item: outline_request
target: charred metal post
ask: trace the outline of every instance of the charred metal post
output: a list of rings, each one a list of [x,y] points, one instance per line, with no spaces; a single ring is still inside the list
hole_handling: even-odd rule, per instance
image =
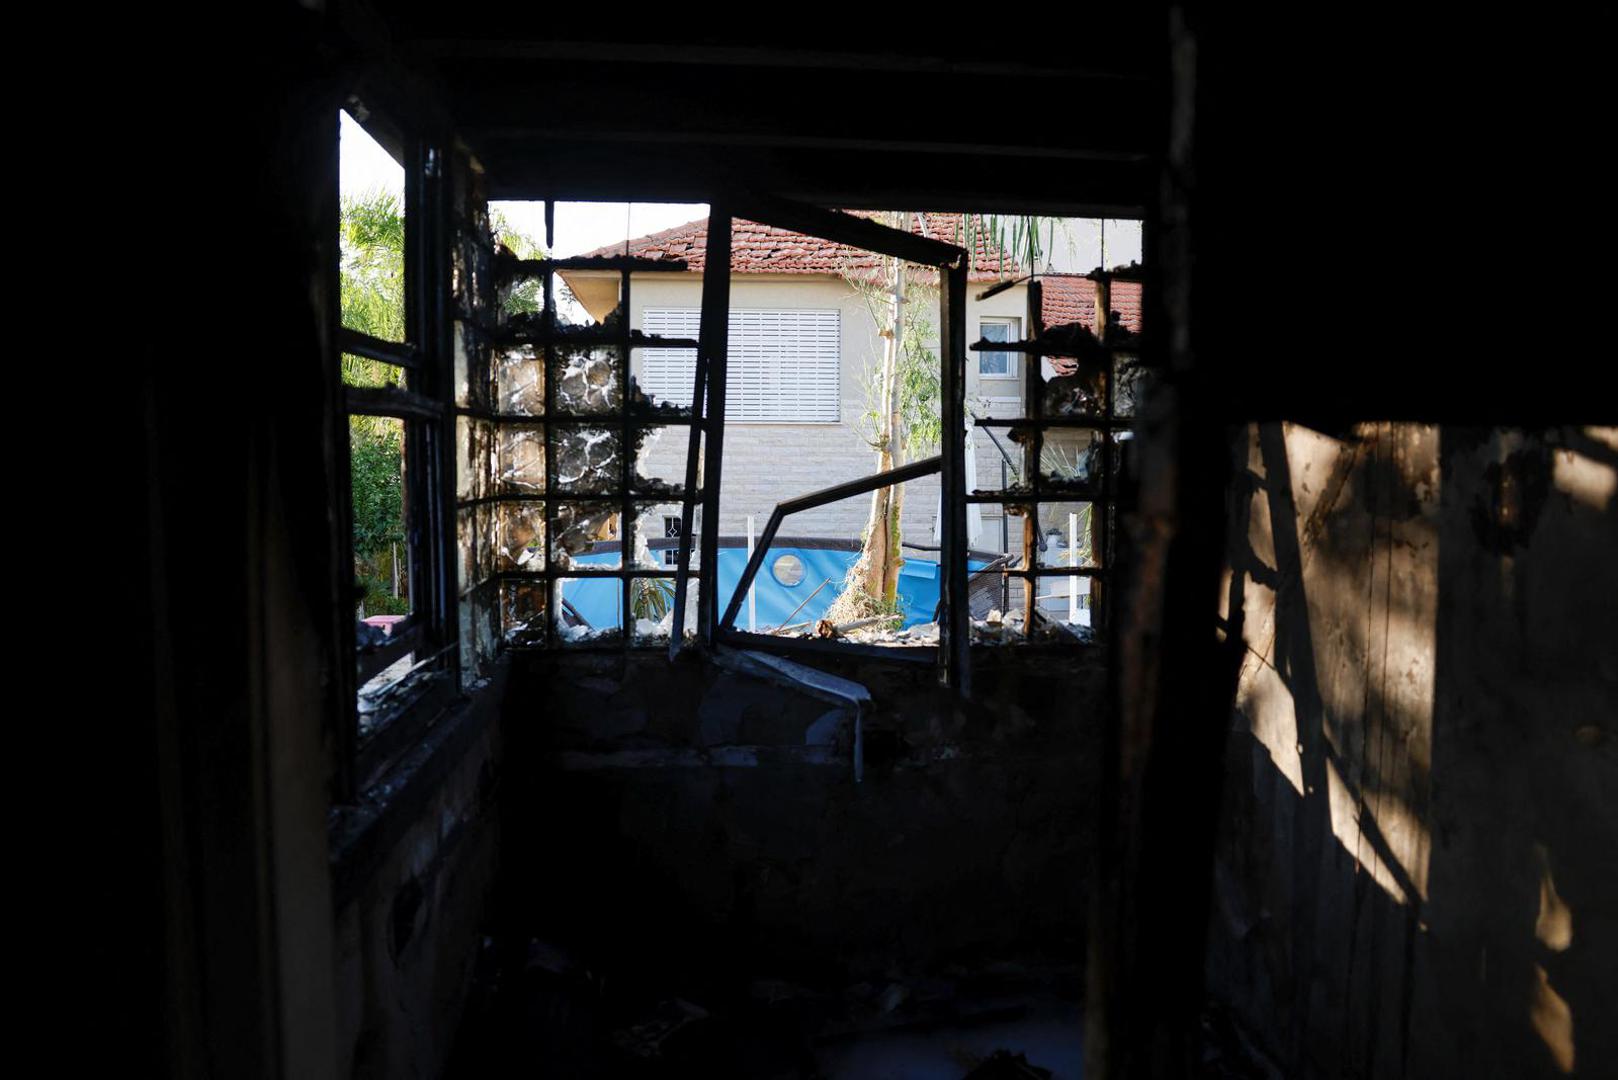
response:
[[[708,222],[698,353],[698,368],[705,373],[706,416],[700,427],[706,434],[702,491],[704,511],[700,537],[701,585],[699,596],[699,635],[706,645],[713,646],[718,623],[718,556],[719,514],[727,375],[728,323],[731,252],[731,217],[726,206],[712,205]],[[685,532],[689,531],[691,499],[689,493],[681,516]],[[677,615],[676,635],[684,632]],[[688,551],[688,542],[682,537],[682,552]],[[688,460],[688,478],[692,467]]]
[[[1025,637],[1031,637],[1034,631],[1039,580],[1032,573],[1037,561],[1037,546],[1040,541],[1038,518],[1039,504],[1037,498],[1042,486],[1043,428],[1043,373],[1044,353],[1028,353],[1024,360],[1025,390],[1025,415],[1033,422],[1024,430],[1023,451],[1023,485],[1036,496],[1023,516],[1022,569],[1025,573],[1023,632]],[[1044,331],[1041,300],[1042,288],[1037,280],[1030,283],[1027,295],[1029,318],[1026,324],[1033,332],[1029,339],[1037,342],[1042,339]]]
[[[965,459],[966,290],[969,260],[963,251],[954,263],[941,271],[944,286],[940,291],[940,348],[943,433],[940,489],[944,518],[941,524],[941,595],[945,598],[944,621],[940,628],[940,679],[963,696],[970,693],[970,637],[971,617],[968,596],[968,570]]]

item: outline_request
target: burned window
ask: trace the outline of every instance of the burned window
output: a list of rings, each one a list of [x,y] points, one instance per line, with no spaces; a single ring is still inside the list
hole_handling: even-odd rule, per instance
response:
[[[1145,371],[1140,362],[1140,270],[1134,264],[1127,269],[1030,275],[1025,284],[1029,338],[1013,342],[1002,333],[986,334],[970,348],[981,358],[1016,354],[1026,358],[1016,396],[980,397],[970,436],[969,465],[975,472],[967,499],[978,523],[991,514],[1000,529],[1000,553],[994,564],[972,575],[972,640],[985,643],[1044,640],[1095,641],[1102,630],[1104,585],[1112,567],[1117,503],[1135,406],[1144,387]]]
[[[556,204],[538,204],[541,236],[514,243],[509,228],[496,236],[482,204],[474,197],[456,224],[458,261],[454,299],[459,372],[456,406],[461,483],[457,501],[463,557],[462,647],[472,676],[483,670],[498,648],[665,645],[673,632],[674,566],[669,554],[678,548],[680,499],[685,491],[691,384],[676,401],[647,390],[631,358],[695,348],[695,341],[642,332],[628,318],[634,273],[668,271],[668,265],[598,251],[568,258],[551,258],[557,233]],[[672,465],[655,447],[678,454]]]
[[[964,686],[970,640],[1092,641],[1099,626],[1100,586],[1111,566],[1115,493],[1140,367],[1133,361],[1139,290],[1125,274],[1082,275],[1045,261],[1020,264],[961,234],[962,215],[844,213],[749,197],[746,218],[719,213],[593,250],[555,254],[557,204],[536,204],[544,243],[502,244],[473,200],[457,223],[455,282],[463,655],[473,676],[500,647],[681,644],[675,625],[705,640],[772,648],[867,648],[941,664],[945,679]],[[875,538],[884,540],[881,583],[868,586],[871,604],[847,601]],[[1088,320],[1048,318],[1040,296],[1074,302],[1078,281],[1088,290]],[[1108,329],[1116,283],[1136,304]],[[772,259],[807,260],[770,284]],[[709,268],[746,266],[742,281]],[[681,583],[690,577],[702,588],[695,604]],[[860,347],[881,361],[860,369]],[[994,285],[968,296],[968,281]]]
[[[445,698],[455,663],[439,581],[448,568],[441,505],[433,499],[444,458],[443,372],[425,287],[433,278],[433,238],[423,206],[438,169],[437,152],[354,102],[338,116],[338,374],[343,404],[341,444],[347,449],[347,539],[351,557],[354,654],[353,722],[346,734],[345,786],[350,788],[411,739]]]

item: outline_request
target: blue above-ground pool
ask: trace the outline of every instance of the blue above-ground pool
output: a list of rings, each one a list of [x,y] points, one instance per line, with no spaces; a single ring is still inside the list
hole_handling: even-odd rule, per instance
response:
[[[812,622],[821,618],[840,592],[844,578],[859,554],[851,547],[788,543],[774,545],[767,554],[754,581],[755,626],[759,629],[790,623]],[[898,591],[906,628],[932,621],[939,601],[938,563],[909,555],[901,567]],[[621,585],[614,579],[564,579],[562,596],[594,629],[620,627]],[[727,605],[745,568],[749,553],[743,545],[720,548],[718,562],[720,594]],[[619,555],[615,545],[601,545],[601,549],[572,557],[575,565],[615,564]],[[739,630],[748,629],[748,607],[744,600],[734,623]],[[972,559],[971,570],[979,569],[984,563]],[[661,558],[663,552],[654,548],[654,554]]]

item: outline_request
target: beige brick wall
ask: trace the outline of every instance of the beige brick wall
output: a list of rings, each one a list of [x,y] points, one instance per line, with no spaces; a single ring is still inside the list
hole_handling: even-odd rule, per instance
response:
[[[835,309],[841,312],[842,367],[840,385],[841,421],[835,424],[727,423],[720,529],[724,535],[745,534],[747,515],[753,515],[760,530],[778,501],[869,474],[876,468],[876,457],[854,425],[867,408],[865,370],[880,363],[881,339],[865,302],[845,283],[836,277],[813,275],[736,275],[731,282],[731,305],[737,308],[778,309]],[[636,275],[632,285],[632,326],[641,327],[645,308],[700,308],[701,274],[657,275]],[[783,525],[782,534],[858,539],[866,522],[869,494],[791,517]],[[937,477],[907,483],[903,527],[906,540],[931,545],[938,504]],[[980,315],[1025,317],[1026,291],[1019,286],[981,303],[972,298],[983,286],[969,288],[968,340],[977,340]],[[684,429],[671,428],[645,451],[643,468],[674,477],[683,466],[686,444]],[[993,396],[1018,394],[1014,383],[979,383],[973,358],[968,355],[968,407],[994,415],[1015,415],[1009,404],[991,400]],[[977,437],[977,486],[998,487],[1000,458],[985,435]],[[976,547],[999,548],[999,519],[993,507],[984,507],[984,533]]]

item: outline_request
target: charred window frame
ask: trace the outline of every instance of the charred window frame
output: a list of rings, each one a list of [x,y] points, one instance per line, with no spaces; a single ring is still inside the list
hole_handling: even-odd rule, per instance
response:
[[[494,246],[481,192],[456,195],[454,297],[457,385],[455,406],[460,467],[455,503],[460,546],[463,650],[471,678],[486,670],[500,651],[560,647],[601,650],[666,644],[669,632],[640,612],[673,609],[676,571],[650,552],[668,547],[666,513],[697,480],[690,469],[683,484],[639,475],[637,450],[655,430],[690,426],[694,408],[655,402],[642,392],[631,375],[632,350],[695,348],[696,341],[646,335],[630,327],[630,292],[633,273],[684,271],[685,263],[631,258],[520,259]],[[600,324],[570,324],[561,308],[558,273],[571,270],[610,272],[618,277],[618,305]],[[542,308],[536,313],[508,313],[503,299],[522,283],[539,281]],[[604,625],[581,609],[585,592],[615,616]],[[554,202],[546,202],[545,249],[552,247]],[[576,583],[578,606],[564,595],[564,587]]]
[[[941,682],[967,694],[970,684],[965,485],[965,369],[967,252],[962,248],[851,215],[771,197],[746,194],[711,204],[705,258],[709,271],[704,275],[688,480],[694,479],[700,445],[705,445],[702,491],[690,484],[683,510],[675,603],[675,625],[683,625],[695,510],[701,504],[698,634],[705,644],[763,648],[783,652],[836,652],[936,663]],[[867,250],[935,269],[939,276],[940,374],[943,428],[946,433],[939,457],[786,501],[775,508],[723,611],[718,590],[719,497],[722,477],[728,347],[731,229],[734,217]],[[735,617],[771,546],[777,528],[787,515],[934,472],[939,473],[942,505],[940,638],[938,648],[885,649],[877,646],[775,637],[736,629]]]
[[[442,152],[430,140],[350,99],[345,111],[404,166],[404,341],[394,342],[343,326],[341,303],[333,303],[334,370],[332,376],[338,401],[336,443],[346,467],[338,468],[340,564],[349,573],[340,634],[353,661],[338,668],[346,712],[340,733],[338,796],[350,800],[402,751],[414,745],[454,696],[458,661],[452,629],[455,623],[454,594],[449,587],[453,534],[447,478],[451,464],[447,427],[451,372],[444,314]],[[374,633],[355,617],[360,591],[355,575],[351,427],[354,416],[398,420],[402,429],[402,478],[409,614],[382,634]],[[398,367],[404,385],[354,386],[344,380],[342,358],[346,353]],[[340,296],[339,271],[333,260],[332,296]]]
[[[993,433],[997,428],[1022,450],[1020,478],[1007,489],[967,493],[966,502],[1001,506],[1003,513],[1023,518],[1021,554],[997,570],[1003,596],[1010,595],[1012,582],[1020,582],[1021,640],[1101,641],[1106,632],[1119,500],[1126,474],[1128,442],[1146,371],[1141,362],[1141,338],[1113,318],[1112,287],[1116,281],[1142,282],[1140,267],[1123,270],[1098,270],[1086,276],[1095,284],[1096,331],[1077,325],[1048,329],[1043,322],[1042,283],[1037,277],[1027,280],[1029,339],[1013,342],[980,340],[969,347],[974,353],[1013,353],[1026,357],[1021,374],[1023,405],[1020,417],[974,417],[974,424]],[[1069,583],[1068,603],[1074,603],[1076,579],[1087,579],[1088,633],[1061,624],[1040,612],[1041,588]],[[1055,469],[1048,452],[1066,441],[1074,456]],[[1059,519],[1082,517],[1083,543]],[[1047,380],[1044,370],[1046,360],[1061,365],[1065,373]],[[984,626],[982,636],[999,635],[1000,629]],[[1088,440],[1081,448],[1073,439]]]

